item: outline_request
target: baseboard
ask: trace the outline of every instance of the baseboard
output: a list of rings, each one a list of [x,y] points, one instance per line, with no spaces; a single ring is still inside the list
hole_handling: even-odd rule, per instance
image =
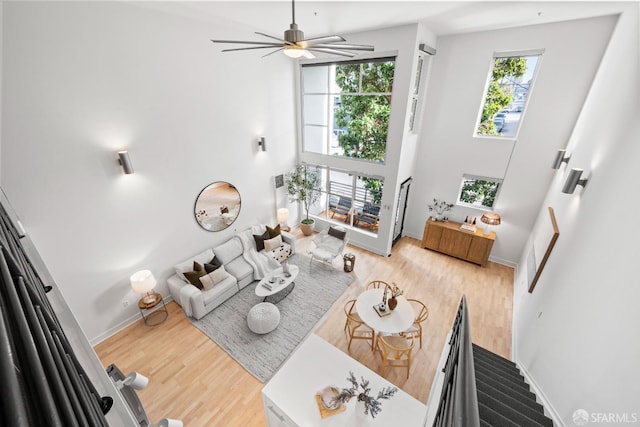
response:
[[[89,340],[90,345],[93,347],[103,341],[109,338],[137,321],[141,319],[140,313],[135,313],[128,318],[119,323],[96,337]],[[172,295],[167,295],[169,296],[163,297],[165,304],[173,300]]]
[[[565,427],[567,425],[563,423],[562,419],[540,387],[537,384],[533,378],[524,366],[524,364],[519,360],[514,360],[519,368],[527,383],[536,395],[538,401],[544,408],[545,415],[551,418],[553,422],[554,426]]]

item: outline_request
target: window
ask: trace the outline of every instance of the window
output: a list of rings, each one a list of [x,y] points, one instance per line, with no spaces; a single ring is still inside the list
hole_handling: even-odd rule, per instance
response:
[[[361,175],[355,172],[338,170],[327,167],[318,167],[322,182],[320,200],[310,210],[310,214],[341,225],[349,225],[357,229],[377,234],[384,179],[377,177],[370,177]]]
[[[482,110],[476,129],[476,135],[485,135],[515,138],[519,127],[530,89],[534,80],[538,63],[543,51],[531,51],[514,54],[494,54],[489,80],[482,106]]]
[[[492,210],[498,195],[502,183],[502,179],[474,176],[465,174],[463,177],[457,202],[460,205],[487,210]]]
[[[374,162],[384,162],[385,158],[395,63],[395,58],[381,58],[364,60],[302,65],[302,101],[303,151],[362,159]]]

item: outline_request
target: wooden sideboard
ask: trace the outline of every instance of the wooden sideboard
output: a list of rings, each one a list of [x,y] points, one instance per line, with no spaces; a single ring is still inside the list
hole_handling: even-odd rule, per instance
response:
[[[484,235],[482,227],[478,227],[475,232],[460,229],[461,223],[449,221],[448,222],[436,221],[430,218],[425,224],[422,247],[450,255],[482,266],[486,266],[492,247],[496,237],[496,233],[491,231],[489,235]]]

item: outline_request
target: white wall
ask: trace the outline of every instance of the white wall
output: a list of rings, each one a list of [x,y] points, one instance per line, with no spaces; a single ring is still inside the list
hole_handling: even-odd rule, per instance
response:
[[[435,198],[455,202],[463,173],[506,179],[494,209],[503,216],[491,259],[508,264],[516,265],[553,175],[550,165],[557,149],[566,145],[615,22],[615,16],[442,37],[437,39],[437,53],[433,59],[416,165],[415,181],[411,192],[407,222],[407,234],[421,239],[425,222],[429,215],[427,205]],[[473,138],[476,122],[483,98],[485,86],[494,52],[541,49],[545,50],[522,122],[517,141],[494,138]],[[481,217],[482,211],[455,206],[450,218],[463,220],[466,215]]]
[[[639,65],[639,8],[637,4],[626,4],[568,145],[571,161],[556,172],[539,214],[549,206],[554,208],[560,232],[557,242],[532,294],[527,293],[525,259],[521,258],[514,293],[514,311],[515,357],[546,400],[559,425],[573,426],[573,412],[579,409],[587,410],[594,425],[623,425],[622,421],[609,423],[597,422],[598,413],[611,413],[621,416],[640,418],[640,372],[637,368],[640,352],[637,330],[640,320],[637,257],[640,234],[633,216],[640,208],[638,197],[637,172],[640,160]],[[579,187],[572,196],[560,192],[570,168],[583,168],[589,178],[586,188]]]
[[[241,38],[253,30],[225,23],[212,24],[173,16],[122,2],[13,2],[4,4],[2,169],[1,184],[90,341],[96,342],[139,316],[128,278],[135,270],[152,269],[159,282],[157,290],[168,296],[165,281],[175,263],[231,237],[232,233],[258,221],[275,222],[273,176],[288,171],[295,163],[295,124],[286,118],[294,117],[294,66],[283,54],[261,59],[261,53],[221,53],[222,46],[210,43],[211,37]],[[193,212],[195,199],[201,189],[215,180],[227,180],[237,187],[243,200],[239,218],[230,229],[216,233],[204,231],[195,222]],[[136,174],[125,176],[116,161],[118,149],[129,149]],[[258,152],[257,137],[266,135],[269,151]],[[123,299],[132,303],[124,309]]]

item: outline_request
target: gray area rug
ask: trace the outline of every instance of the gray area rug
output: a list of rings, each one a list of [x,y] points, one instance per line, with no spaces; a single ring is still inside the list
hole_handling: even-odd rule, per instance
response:
[[[273,331],[264,335],[254,334],[247,326],[246,315],[254,305],[262,302],[262,298],[255,295],[255,287],[258,282],[249,285],[199,320],[190,319],[193,324],[201,330],[253,375],[262,382],[268,381],[297,346],[306,336],[353,280],[352,276],[315,260],[310,265],[309,258],[295,253],[290,259],[290,263],[298,266],[300,270],[295,282],[295,287],[289,295],[277,304],[281,315],[279,326]]]

